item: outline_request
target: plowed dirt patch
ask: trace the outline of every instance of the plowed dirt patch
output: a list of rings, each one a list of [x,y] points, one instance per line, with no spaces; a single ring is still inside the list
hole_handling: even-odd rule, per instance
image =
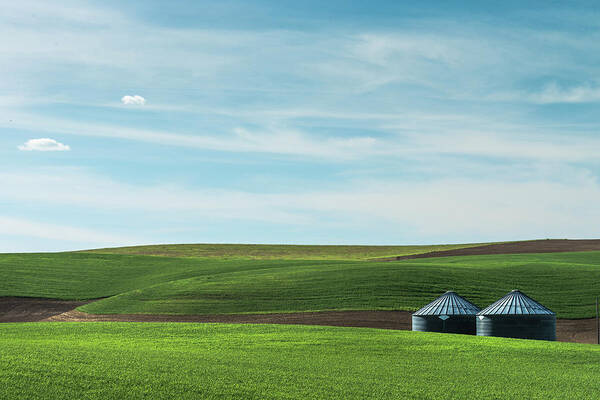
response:
[[[34,322],[38,321],[57,322],[91,322],[106,321],[129,322],[187,322],[210,323],[243,323],[266,324],[293,324],[356,327],[364,327],[400,330],[412,330],[411,312],[403,311],[337,311],[271,314],[202,315],[161,315],[139,314],[87,314],[74,309],[79,306],[90,302],[24,298],[0,298],[0,322]],[[590,343],[596,343],[596,319],[581,319],[577,320],[557,319],[557,340],[565,342]]]
[[[357,327],[367,327],[387,329],[406,330],[411,330],[411,312],[401,311],[341,311],[265,314],[208,315],[175,315],[111,314],[105,315],[84,313],[76,310],[50,317],[45,321],[115,321],[138,322],[201,322],[224,323],[289,324],[321,325],[334,326]]]
[[[0,322],[33,322],[40,321],[53,316],[61,314],[68,311],[73,310],[77,307],[89,303],[89,301],[71,301],[31,298],[5,297],[0,299]]]
[[[427,253],[410,255],[383,259],[379,259],[378,261],[384,260],[389,261],[423,258],[438,257],[480,255],[503,254],[545,253],[566,252],[600,251],[600,239],[586,240],[548,239],[550,240],[541,240],[514,242],[493,244],[474,247],[457,249],[444,251],[436,251]]]
[[[365,327],[385,329],[406,330],[412,329],[411,312],[403,311],[341,311],[271,314],[208,315],[144,315],[140,314],[126,315],[113,314],[103,315],[89,314],[74,310],[48,318],[46,321],[111,321],[134,322],[191,322],[214,323],[245,323],[268,324],[296,324],[353,327]],[[557,319],[557,340],[564,342],[589,343],[596,343],[596,324],[595,319],[581,319],[577,320]]]

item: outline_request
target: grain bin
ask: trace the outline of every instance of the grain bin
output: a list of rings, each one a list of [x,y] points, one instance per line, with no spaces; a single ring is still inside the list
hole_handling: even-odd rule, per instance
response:
[[[453,291],[449,291],[414,313],[412,316],[412,330],[424,332],[438,332],[468,334],[476,334],[476,323],[475,319],[479,308]]]
[[[477,336],[491,336],[554,341],[556,338],[556,314],[518,290],[513,290],[505,296],[491,305],[481,311],[477,315]]]

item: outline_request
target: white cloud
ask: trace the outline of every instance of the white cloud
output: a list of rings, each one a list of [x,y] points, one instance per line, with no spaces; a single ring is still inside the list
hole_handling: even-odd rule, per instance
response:
[[[57,240],[82,243],[91,243],[99,245],[121,245],[124,243],[139,243],[142,241],[137,241],[129,237],[101,232],[89,229],[70,226],[66,226],[61,224],[43,223],[26,219],[0,215],[0,235],[23,236],[45,239]]]
[[[40,138],[38,139],[31,139],[26,142],[22,145],[18,146],[18,149],[22,151],[70,151],[70,146],[60,143],[53,139],[47,138]]]
[[[21,0],[18,2],[8,2],[3,5],[3,12],[0,16],[0,21],[6,24],[14,24],[20,26],[32,26],[34,27],[50,23],[59,26],[80,26],[93,27],[102,26],[108,23],[125,22],[120,14],[114,11],[95,7],[84,6],[80,2],[67,0],[63,1],[59,4],[52,4],[31,0]]]
[[[99,124],[84,124],[63,119],[43,118],[24,113],[13,113],[16,121],[8,122],[0,120],[0,126],[57,134],[113,138],[172,146],[231,152],[244,152],[291,155],[338,161],[361,159],[372,157],[402,157],[406,159],[428,156],[457,155],[462,156],[466,155],[555,162],[576,162],[596,160],[600,139],[591,135],[578,135],[569,127],[556,132],[539,128],[531,129],[515,124],[508,124],[485,121],[465,120],[458,117],[436,121],[435,117],[403,115],[404,121],[378,127],[383,131],[394,134],[386,137],[356,136],[352,137],[332,136],[322,137],[286,127],[272,127],[262,130],[234,129],[231,133],[220,134],[199,132],[186,134]],[[461,123],[476,125],[472,128],[460,127]]]
[[[144,97],[137,95],[132,96],[128,95],[122,97],[121,102],[125,105],[143,105],[146,103],[146,99]]]
[[[532,95],[531,97],[533,101],[541,104],[560,103],[583,103],[600,101],[600,87],[589,85],[590,84],[566,88],[561,87],[555,83],[551,83],[544,87],[544,89],[539,93]]]
[[[63,168],[53,168],[52,171],[42,171],[11,173],[0,172],[0,187],[7,187],[0,194],[0,201],[7,200],[39,203],[44,205],[71,206],[114,211],[165,211],[165,204],[169,204],[168,211],[164,213],[192,213],[196,216],[251,220],[257,220],[286,223],[300,223],[303,217],[285,210],[270,209],[274,202],[279,204],[280,195],[264,195],[230,190],[190,189],[175,185],[164,184],[151,186],[140,186],[122,183],[103,177]],[[286,202],[287,194],[281,201]]]
[[[600,186],[596,180],[584,173],[572,174],[557,182],[540,177],[533,177],[525,181],[515,182],[504,180],[493,182],[475,179],[436,179],[425,182],[363,181],[328,190],[307,190],[297,193],[254,193],[245,191],[192,189],[179,185],[163,185],[145,186],[125,184],[102,177],[61,169],[44,172],[0,173],[0,185],[5,189],[0,194],[0,201],[20,201],[47,207],[79,207],[110,213],[105,217],[121,221],[126,214],[153,211],[156,218],[167,221],[184,220],[191,224],[207,218],[236,222],[243,226],[250,221],[257,221],[307,227],[314,226],[315,230],[341,226],[353,229],[370,229],[383,222],[381,230],[415,242],[436,238],[440,241],[481,240],[496,240],[517,238],[570,237],[597,237],[597,227],[600,222],[600,211],[594,206],[600,202]],[[58,230],[24,224],[28,230],[38,235],[60,236],[62,231],[76,239],[78,231]],[[135,231],[138,223],[133,217],[128,229]],[[189,229],[189,225],[183,224],[180,229]],[[165,214],[165,203],[170,206]]]
[[[0,120],[0,126],[56,133],[100,137],[117,138],[173,146],[233,152],[249,152],[294,155],[338,160],[351,159],[371,154],[390,153],[390,149],[374,138],[367,136],[343,137],[330,137],[322,138],[287,128],[270,128],[255,131],[239,128],[228,134],[185,134],[97,124],[84,124],[62,119],[40,118],[31,116],[27,114],[14,114],[17,121],[10,123]]]

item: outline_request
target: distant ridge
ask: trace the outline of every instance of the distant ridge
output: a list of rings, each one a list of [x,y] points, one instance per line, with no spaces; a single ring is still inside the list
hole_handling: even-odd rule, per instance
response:
[[[315,245],[284,245],[262,244],[168,244],[133,246],[116,248],[94,249],[84,251],[91,253],[141,255],[177,257],[226,258],[261,259],[334,260],[366,260],[380,258],[387,259],[402,255],[408,255],[476,246],[490,243],[473,243],[471,244],[422,245]]]
[[[408,255],[403,255],[392,258],[385,259],[390,261],[410,259],[440,257],[480,255],[505,254],[544,253],[569,252],[600,251],[600,239],[571,240],[569,239],[547,239],[543,240],[538,240],[511,242],[482,245],[467,248],[463,248],[429,252],[425,253]]]
[[[283,245],[261,244],[165,244],[84,250],[88,253],[161,256],[172,257],[181,257],[259,259],[334,260],[354,260],[391,261],[422,258],[498,254],[541,253],[600,251],[600,239],[571,240],[567,239],[545,239],[539,240],[487,243],[477,243],[442,245],[401,245],[397,246],[385,245]]]

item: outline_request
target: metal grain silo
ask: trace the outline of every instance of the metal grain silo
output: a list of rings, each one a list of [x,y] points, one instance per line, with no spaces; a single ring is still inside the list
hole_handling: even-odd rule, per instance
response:
[[[453,291],[449,291],[414,313],[412,316],[412,331],[453,333],[466,334],[476,334],[476,314],[480,309],[476,306]]]
[[[505,296],[491,305],[481,311],[477,315],[477,336],[490,336],[544,340],[548,340],[552,341],[556,340],[556,314],[518,290],[513,290]]]

